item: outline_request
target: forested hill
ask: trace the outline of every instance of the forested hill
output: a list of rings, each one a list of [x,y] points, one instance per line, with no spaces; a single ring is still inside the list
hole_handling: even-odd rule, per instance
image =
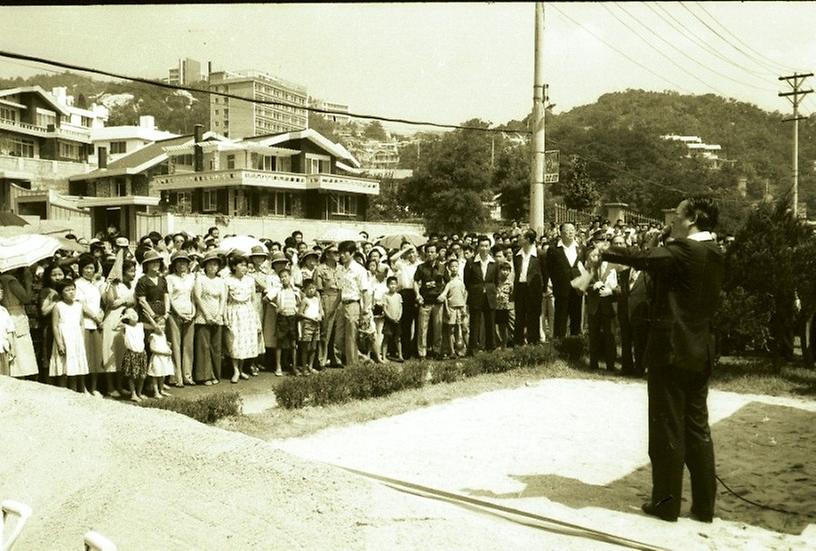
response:
[[[548,120],[551,137],[578,137],[583,133],[600,138],[607,133],[614,134],[631,131],[653,137],[668,134],[700,136],[705,143],[722,145],[721,157],[736,160],[739,172],[750,178],[769,179],[772,184],[786,180],[790,173],[792,138],[792,123],[783,123],[781,119],[790,117],[790,112],[767,112],[752,104],[710,94],[697,96],[632,90],[602,95],[596,103],[575,108]],[[813,162],[816,158],[816,116],[800,123],[800,169],[802,173],[812,173]],[[780,97],[780,108],[785,110],[784,99]]]
[[[37,85],[48,91],[55,87],[66,86],[69,95],[73,95],[77,106],[89,105],[95,102],[105,105],[110,111],[109,125],[136,125],[140,115],[153,115],[160,129],[181,134],[192,133],[194,124],[204,124],[206,130],[209,124],[209,103],[207,94],[191,93],[163,88],[140,83],[103,81],[68,72],[57,74],[36,75],[28,78],[0,79],[0,89]],[[204,88],[207,83],[201,82],[194,88]]]

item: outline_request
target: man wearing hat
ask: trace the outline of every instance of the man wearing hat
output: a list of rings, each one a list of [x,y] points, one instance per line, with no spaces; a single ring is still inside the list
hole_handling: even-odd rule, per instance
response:
[[[324,251],[324,262],[318,265],[314,270],[313,277],[320,295],[324,314],[321,324],[321,337],[319,355],[319,363],[322,369],[331,363],[335,365],[339,363],[337,359],[337,354],[333,336],[336,323],[337,312],[340,301],[340,295],[338,263],[338,250],[336,246],[330,245]],[[330,363],[329,356],[330,349],[332,353],[332,359]]]

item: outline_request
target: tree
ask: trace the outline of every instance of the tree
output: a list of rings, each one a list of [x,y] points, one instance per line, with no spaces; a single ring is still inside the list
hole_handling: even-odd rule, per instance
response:
[[[372,196],[369,200],[367,214],[367,218],[372,221],[397,221],[412,218],[415,214],[401,201],[403,181],[390,178],[382,178],[380,182],[380,193],[376,196]]]
[[[585,211],[593,211],[599,202],[600,196],[596,184],[587,173],[586,164],[580,157],[574,156],[570,159],[569,170],[569,175],[563,187],[565,205],[569,208]]]
[[[309,128],[313,129],[322,135],[335,143],[340,142],[340,138],[336,135],[337,124],[318,113],[310,112],[308,114],[308,122]]]
[[[372,140],[381,141],[387,141],[388,137],[386,132],[380,121],[375,121],[370,122],[364,129],[364,137]]]
[[[491,139],[488,133],[472,130],[455,130],[438,137],[430,137],[422,140],[421,149],[422,153],[412,178],[403,186],[402,199],[409,208],[423,216],[429,231],[459,231],[479,228],[485,220],[485,210],[482,202],[491,194],[491,180],[490,157]],[[487,128],[489,123],[476,119],[463,125]]]
[[[529,214],[530,159],[530,147],[526,143],[503,149],[497,156],[492,184],[494,189],[502,194],[501,199],[502,209],[508,219],[515,220],[522,220],[527,218]]]

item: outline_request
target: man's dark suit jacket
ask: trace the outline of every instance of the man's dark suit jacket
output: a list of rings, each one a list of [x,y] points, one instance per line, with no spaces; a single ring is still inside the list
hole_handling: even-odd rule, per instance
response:
[[[477,256],[467,262],[464,274],[464,281],[468,294],[467,302],[469,308],[480,309],[488,308],[492,310],[496,310],[497,298],[497,290],[499,273],[497,265],[491,256],[485,279],[483,278],[481,262],[475,262],[480,258]]]
[[[712,328],[712,319],[718,304],[724,273],[724,255],[714,241],[698,241],[683,238],[670,241],[664,246],[645,251],[613,247],[602,253],[603,260],[626,265],[648,272],[652,282],[649,312],[649,334],[644,361],[649,368],[667,366],[695,371],[706,371],[712,369],[714,361],[714,340]]]
[[[619,315],[626,315],[631,322],[644,321],[648,316],[648,307],[647,284],[648,274],[641,271],[634,285],[630,290],[631,268],[628,267],[618,272],[618,284],[620,291],[617,297]]]
[[[528,300],[541,302],[543,297],[544,288],[547,281],[547,275],[546,262],[545,258],[538,256],[539,252],[537,250],[537,256],[530,256],[526,278],[529,295]],[[513,257],[515,278],[513,295],[514,303],[518,298],[517,294],[523,259],[521,254],[516,253]]]
[[[580,271],[577,266],[585,254],[582,247],[577,246],[577,259],[574,266],[571,266],[562,247],[558,246],[556,241],[547,249],[546,260],[547,273],[552,282],[554,295],[562,295],[567,294],[571,288],[570,282],[575,278],[580,276]]]

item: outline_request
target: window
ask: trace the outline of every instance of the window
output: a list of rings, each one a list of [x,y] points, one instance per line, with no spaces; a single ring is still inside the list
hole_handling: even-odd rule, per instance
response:
[[[275,166],[274,170],[280,172],[292,172],[292,168],[291,157],[278,157],[276,159]]]
[[[0,119],[3,119],[17,122],[17,110],[9,107],[0,106]]]
[[[118,177],[114,180],[115,188],[115,195],[120,197],[127,196],[127,183],[125,178]]]
[[[194,156],[191,154],[184,155],[174,156],[175,164],[179,165],[188,166],[194,166]]]
[[[273,192],[268,197],[268,210],[270,215],[289,216],[292,214],[292,194],[284,192]]]
[[[316,174],[320,172],[320,159],[307,159],[307,169],[306,174]]]
[[[110,154],[123,154],[127,152],[127,141],[111,141],[110,144]]]
[[[202,195],[202,212],[212,212],[217,210],[217,190],[203,190]]]
[[[192,211],[192,192],[176,192],[176,207],[179,212],[188,213]]]
[[[263,170],[270,171],[276,171],[276,157],[272,156],[264,156],[263,161]]]
[[[357,215],[358,209],[358,205],[357,196],[345,194],[333,194],[329,196],[329,214],[343,216],[353,216]]]
[[[234,169],[235,167],[235,155],[233,154],[229,154],[231,155],[227,155],[227,168],[230,169]]]
[[[42,110],[38,109],[36,116],[36,126],[46,127],[50,125],[56,126],[57,118],[55,113],[51,112],[45,112]]]
[[[73,143],[59,142],[59,157],[74,160],[80,160],[80,145]]]
[[[4,137],[0,136],[0,154],[5,154],[13,156],[33,158],[35,155],[34,142],[23,139],[14,137]]]

